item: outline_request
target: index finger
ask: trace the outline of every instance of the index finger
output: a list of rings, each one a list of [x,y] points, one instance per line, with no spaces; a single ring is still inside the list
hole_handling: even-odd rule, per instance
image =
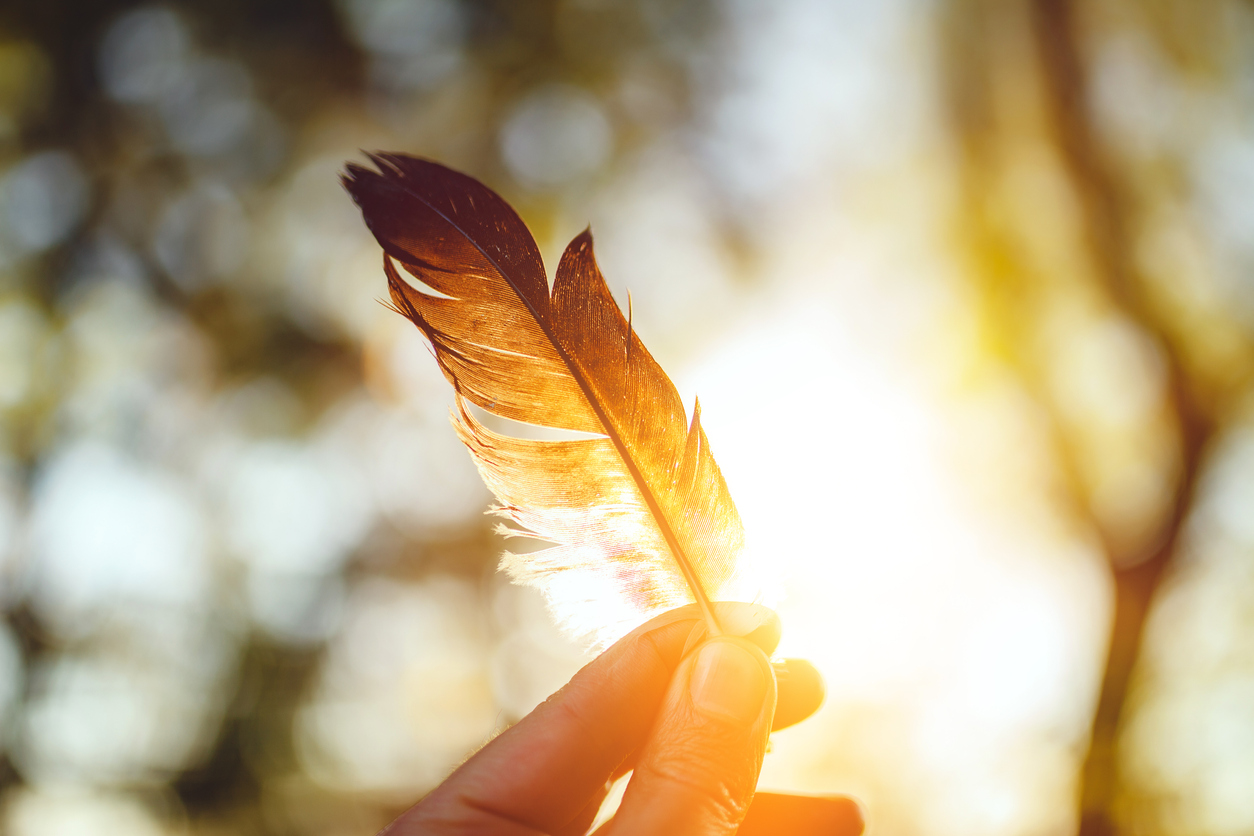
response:
[[[623,761],[636,750],[651,728],[671,677],[700,616],[694,604],[665,614],[637,629],[579,671],[571,681],[538,708],[478,752],[424,800],[390,827],[388,832],[395,833],[425,824],[467,822],[489,817],[516,825],[518,833],[559,831],[580,815]],[[718,616],[727,633],[747,637],[769,655],[777,645],[781,631],[777,615],[767,608],[752,604],[716,602]]]

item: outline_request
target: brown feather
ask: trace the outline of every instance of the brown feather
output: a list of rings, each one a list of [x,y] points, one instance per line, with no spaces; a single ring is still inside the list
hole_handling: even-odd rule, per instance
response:
[[[384,267],[393,304],[423,331],[460,399],[454,423],[502,508],[527,534],[555,543],[552,548],[525,556],[506,555],[502,565],[516,580],[543,588],[556,612],[577,630],[606,641],[660,611],[696,601],[714,633],[720,632],[710,602],[733,584],[744,543],[743,527],[700,424],[699,404],[689,425],[678,392],[620,312],[594,260],[591,232],[580,233],[565,250],[550,294],[538,248],[522,220],[504,200],[476,180],[432,162],[397,154],[371,155],[377,171],[350,163],[343,181],[384,250]],[[478,422],[462,402],[463,398],[500,417],[537,425],[596,434],[596,438],[554,442],[519,439],[495,433]],[[419,290],[402,278],[397,265],[442,296]]]

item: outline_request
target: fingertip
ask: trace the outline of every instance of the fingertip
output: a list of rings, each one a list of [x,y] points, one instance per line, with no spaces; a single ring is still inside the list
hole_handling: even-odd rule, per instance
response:
[[[738,831],[738,836],[766,836],[776,834],[822,834],[826,836],[859,836],[865,828],[865,820],[861,806],[855,799],[845,796],[807,796],[760,792],[755,795],[745,818]]]
[[[807,660],[789,658],[772,663],[778,687],[776,708],[772,728],[772,732],[793,725],[813,715],[821,706],[825,698],[825,684],[819,671]]]
[[[771,609],[763,605],[738,602],[714,602],[715,613],[725,634],[744,638],[759,646],[768,657],[774,653],[782,635],[782,625],[778,615]]]
[[[725,636],[743,638],[757,645],[768,657],[772,655],[779,643],[782,633],[782,625],[778,615],[766,606],[741,602],[713,602],[714,613]],[[683,655],[686,656],[706,639],[708,633],[704,619],[695,626],[684,647]],[[673,615],[699,613],[694,604],[666,613],[662,618],[673,617]]]
[[[743,638],[761,648],[768,657],[773,654],[779,643],[781,636],[781,628],[777,616],[774,621],[763,624],[743,636]]]

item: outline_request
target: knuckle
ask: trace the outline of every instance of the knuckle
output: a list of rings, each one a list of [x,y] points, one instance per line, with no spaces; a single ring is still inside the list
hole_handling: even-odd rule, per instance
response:
[[[585,742],[586,748],[596,755],[598,759],[607,754],[612,746],[601,729],[600,724],[585,711],[581,700],[567,698],[553,701],[549,705],[549,710],[560,714],[578,730],[578,734]]]
[[[756,784],[761,751],[748,741],[746,733],[718,721],[702,718],[695,718],[660,741],[638,769],[645,769],[652,779],[682,790],[696,799],[705,807],[727,821],[738,822],[744,815]]]
[[[747,814],[752,788],[746,794],[733,784],[723,780],[694,775],[687,771],[668,768],[666,764],[653,763],[637,767],[633,781],[643,778],[654,790],[653,797],[665,796],[678,801],[686,812],[686,818],[700,820],[717,826],[713,829],[732,833]]]
[[[663,642],[663,638],[658,631],[649,631],[634,638],[633,642],[640,653],[645,665],[656,671],[669,671],[673,669],[678,661],[676,649]]]

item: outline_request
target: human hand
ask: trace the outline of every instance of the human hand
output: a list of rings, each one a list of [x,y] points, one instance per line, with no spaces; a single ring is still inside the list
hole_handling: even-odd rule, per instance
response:
[[[710,640],[687,653],[705,634],[695,605],[672,611],[638,628],[581,670],[566,686],[474,755],[433,792],[391,824],[379,836],[416,836],[420,834],[489,834],[493,836],[572,836],[587,832],[614,778],[635,770],[616,816],[596,832],[601,836],[804,834],[858,835],[863,827],[859,807],[850,798],[754,794],[769,732],[809,717],[822,702],[822,682],[814,668],[802,660],[767,661],[780,639],[779,619],[770,610],[755,605],[718,603],[718,614],[729,635]]]

